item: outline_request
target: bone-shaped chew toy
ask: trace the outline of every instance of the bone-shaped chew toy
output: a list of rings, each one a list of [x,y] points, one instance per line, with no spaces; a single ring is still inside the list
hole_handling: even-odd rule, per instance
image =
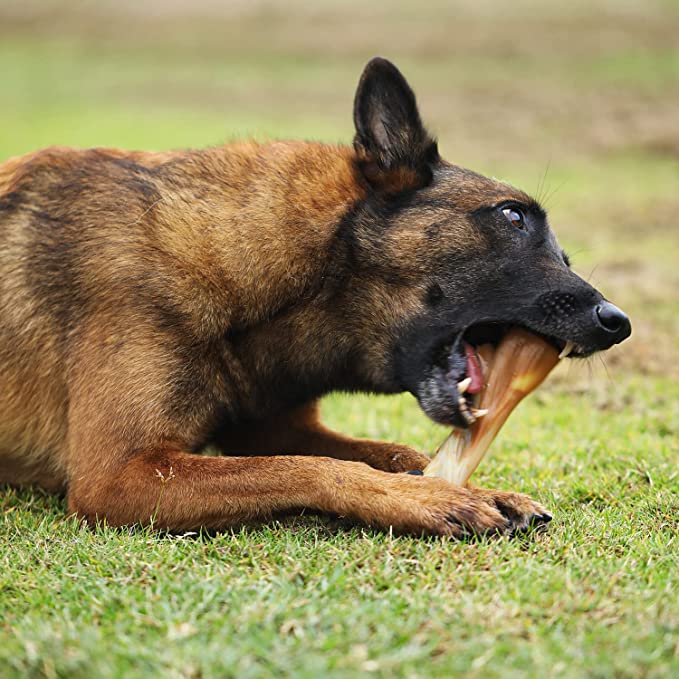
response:
[[[559,353],[550,343],[540,337],[520,328],[514,328],[507,333],[496,348],[489,344],[479,346],[478,353],[482,362],[485,386],[480,395],[479,408],[488,410],[487,414],[472,424],[468,430],[462,431],[455,429],[443,443],[430,463],[423,472],[425,476],[439,476],[461,487],[466,484],[511,412],[526,395],[538,387],[559,361]]]

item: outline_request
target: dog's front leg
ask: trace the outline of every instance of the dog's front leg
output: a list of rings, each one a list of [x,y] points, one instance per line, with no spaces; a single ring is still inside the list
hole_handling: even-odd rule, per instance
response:
[[[171,421],[152,420],[148,402],[139,402],[139,409],[116,411],[115,400],[96,408],[97,399],[71,402],[68,461],[68,509],[91,522],[104,519],[110,525],[143,524],[174,531],[223,528],[249,521],[266,519],[275,513],[308,509],[344,516],[365,524],[402,533],[457,536],[512,531],[517,523],[503,512],[503,508],[480,491],[457,487],[437,478],[386,473],[359,462],[323,457],[280,455],[265,457],[208,457],[188,452],[187,442],[162,434],[171,430]],[[125,425],[124,414],[136,416]],[[138,417],[146,404],[146,417]]]
[[[266,421],[259,426],[244,427],[221,432],[215,443],[224,454],[272,455],[279,454],[325,456],[343,460],[362,462],[376,469],[389,472],[403,472],[421,470],[428,464],[430,458],[410,447],[402,444],[354,438],[331,430],[324,426],[320,420],[318,404],[314,402]]]
[[[364,464],[333,459],[292,456],[257,458],[204,457],[165,447],[136,453],[101,473],[80,474],[73,479],[68,494],[69,510],[91,521],[104,520],[110,525],[142,524],[175,531],[205,528],[220,529],[246,521],[266,519],[274,513],[306,508],[343,516],[383,529],[391,528],[400,533],[457,536],[510,530],[511,526],[502,513],[467,489],[455,487],[440,479],[390,474],[375,470]]]

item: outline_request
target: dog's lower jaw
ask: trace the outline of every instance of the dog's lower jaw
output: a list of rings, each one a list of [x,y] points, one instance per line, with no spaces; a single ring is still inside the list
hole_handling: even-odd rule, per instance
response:
[[[464,380],[461,385],[441,368],[433,366],[418,386],[414,393],[422,410],[430,419],[439,424],[465,429],[475,421],[467,399],[460,391],[465,385]]]

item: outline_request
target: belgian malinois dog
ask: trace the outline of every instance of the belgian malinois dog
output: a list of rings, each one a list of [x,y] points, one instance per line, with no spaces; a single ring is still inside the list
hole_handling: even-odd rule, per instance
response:
[[[520,190],[443,161],[421,121],[413,92],[394,64],[377,57],[363,71],[354,102],[354,146],[301,142],[235,143],[205,150],[156,153],[52,148],[4,162],[0,173],[0,484],[32,484],[67,494],[69,510],[91,522],[105,519],[110,525],[149,524],[168,530],[217,529],[307,507],[402,533],[446,535],[512,531],[551,518],[543,507],[522,494],[451,485],[444,480],[402,473],[424,468],[429,458],[404,445],[349,438],[325,428],[319,421],[318,399],[332,390],[414,394],[426,414],[438,422],[464,427],[457,386],[475,366],[473,350],[480,342],[496,341],[515,324],[548,338],[559,348],[574,342],[577,357],[608,348],[631,334],[628,317],[572,271],[538,203]],[[209,446],[221,455],[200,455]]]

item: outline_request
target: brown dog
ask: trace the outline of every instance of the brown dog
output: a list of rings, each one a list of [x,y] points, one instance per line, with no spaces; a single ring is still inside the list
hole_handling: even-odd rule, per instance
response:
[[[117,526],[139,522],[171,529],[218,528],[307,507],[403,532],[445,535],[512,530],[549,517],[544,508],[521,494],[454,487],[443,480],[399,473],[424,468],[427,457],[403,445],[351,439],[321,426],[316,399],[333,390],[415,393],[429,417],[462,427],[456,386],[475,360],[468,350],[481,341],[497,340],[509,324],[519,324],[550,338],[559,347],[572,340],[579,356],[605,348],[629,335],[629,320],[570,270],[538,204],[522,192],[443,161],[422,125],[412,91],[394,65],[377,58],[366,67],[356,95],[354,148],[301,142],[239,143],[209,150],[154,153],[54,148],[4,162],[0,171],[0,482],[67,491],[69,509],[93,522],[97,517]],[[222,457],[200,456],[207,444],[220,450]]]

